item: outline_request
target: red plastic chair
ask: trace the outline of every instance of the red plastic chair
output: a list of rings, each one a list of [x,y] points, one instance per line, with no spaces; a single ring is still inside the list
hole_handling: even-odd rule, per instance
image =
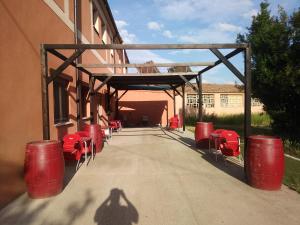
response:
[[[102,135],[103,135],[105,141],[108,143],[107,140],[111,138],[112,136],[112,128],[109,126],[101,126]]]
[[[234,131],[232,130],[218,129],[211,133],[209,143],[210,143],[209,147],[209,151],[211,152],[213,146],[213,152],[216,156],[216,161],[217,159],[217,155],[221,155],[230,157],[234,157],[239,156],[239,160],[241,156],[240,153],[240,136]]]
[[[87,166],[87,153],[91,152],[93,153],[92,147],[91,138],[87,137],[83,134],[77,133],[73,134],[69,134],[64,136],[63,141],[63,150],[65,158],[71,160],[75,158],[75,160],[77,160],[76,170],[78,170],[78,168],[82,155],[85,154],[85,158],[86,164]],[[80,135],[84,135],[84,137],[82,136]]]
[[[109,127],[114,131],[118,131],[119,127],[117,121],[113,120],[109,122]]]
[[[92,153],[93,158],[95,153],[94,150],[94,144],[88,132],[84,131],[79,131],[74,134],[76,134],[80,136],[81,138],[80,145],[82,150],[82,154]]]
[[[173,130],[180,128],[179,127],[179,120],[178,115],[176,115],[170,119],[169,122],[170,126],[168,127]]]

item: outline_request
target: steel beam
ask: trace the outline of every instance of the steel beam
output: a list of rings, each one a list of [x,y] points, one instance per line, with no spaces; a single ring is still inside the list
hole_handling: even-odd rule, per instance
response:
[[[47,81],[49,85],[50,81],[51,82],[58,76],[77,58],[85,51],[81,49],[77,51],[76,51],[67,59],[55,70],[51,73],[51,77],[48,77]]]
[[[126,91],[122,93],[122,95],[118,98],[118,102],[128,91],[127,89]]]
[[[173,109],[174,117],[176,114],[176,99],[175,90],[173,90]]]
[[[129,73],[123,74],[105,73],[95,73],[92,75],[96,77],[103,76],[120,77],[124,78],[125,77],[150,77],[148,76],[152,77],[167,76],[194,76],[198,75],[198,72],[174,72],[170,73]]]
[[[197,66],[212,66],[216,63],[214,62],[183,62],[181,63],[154,63],[132,64],[77,64],[77,67],[80,68],[109,68],[107,67],[116,68],[137,68],[137,67],[141,68],[150,67],[165,67],[184,66],[190,66],[188,67]]]
[[[115,96],[116,94],[115,99],[115,119],[118,119],[119,113],[118,107],[119,107],[118,95],[118,91],[116,88],[115,92]]]
[[[80,123],[82,116],[82,108],[81,89],[81,84],[80,77],[79,68],[75,68],[76,86],[76,121],[77,131],[81,130],[80,129]],[[81,16],[79,15],[81,14],[79,4],[81,4],[82,3],[77,0],[74,0],[74,43],[77,44],[78,44],[78,27],[79,21]],[[80,57],[76,58],[74,63],[76,66],[79,62],[79,58]]]
[[[245,92],[244,117],[244,143],[245,141],[244,150],[244,162],[246,163],[247,154],[248,138],[251,134],[251,47],[249,47],[245,49],[245,53],[244,57],[245,61],[245,67],[244,65],[245,71]],[[246,169],[247,167],[245,164],[244,168],[246,174]]]
[[[46,50],[53,49],[115,49],[122,50],[120,49],[131,50],[158,50],[163,49],[165,50],[176,49],[227,49],[244,48],[248,47],[248,43],[221,43],[219,44],[107,44],[103,45],[95,44],[77,44],[79,45],[71,44],[45,44],[45,46]]]
[[[182,116],[183,120],[182,123],[183,127],[183,131],[185,131],[185,85],[182,85],[182,92],[183,96],[182,99],[183,97],[182,106]]]
[[[182,97],[182,94],[178,91],[176,87],[172,85],[169,86],[176,92],[176,93]]]
[[[90,123],[93,124],[94,124],[95,120],[94,115],[94,102],[95,104],[94,97],[95,93],[94,88],[95,79],[94,77],[90,77],[89,80],[89,85],[90,101]]]
[[[222,63],[222,62],[220,59],[216,61],[213,66],[209,66],[205,68],[200,71],[199,70],[199,74],[201,74],[209,70]],[[234,56],[238,54],[244,50],[242,49],[235,49],[235,50],[226,55],[225,56],[226,59],[232,58]]]
[[[108,77],[96,88],[95,87],[95,92],[98,92],[102,87],[106,85],[108,81],[113,77],[110,76]]]
[[[245,78],[239,71],[221,52],[217,49],[210,49],[223,63],[240,81],[245,84]]]
[[[187,80],[184,76],[180,75],[181,79],[191,87],[194,91],[198,93],[198,88],[197,88],[192,84],[191,84],[189,80]]]
[[[44,140],[48,140],[50,139],[50,135],[49,116],[49,108],[48,89],[48,81],[47,83],[48,75],[48,63],[47,52],[42,44],[40,48],[41,72],[41,84],[42,104],[42,112],[43,132],[43,138]]]
[[[202,94],[202,75],[200,74],[196,79],[197,84],[198,88],[198,97],[199,101],[198,116],[198,121],[201,122],[202,122],[203,118],[203,109]]]
[[[169,97],[173,99],[173,96],[169,93],[167,92],[169,91],[164,90],[164,91]]]
[[[68,59],[68,58],[59,52],[53,49],[49,49],[51,50],[48,50],[48,52],[55,56],[64,61]],[[92,74],[91,72],[83,68],[79,67],[77,68],[82,72],[86,73],[86,74],[91,76]],[[76,67],[76,63],[72,62],[70,65],[74,67],[75,69]]]

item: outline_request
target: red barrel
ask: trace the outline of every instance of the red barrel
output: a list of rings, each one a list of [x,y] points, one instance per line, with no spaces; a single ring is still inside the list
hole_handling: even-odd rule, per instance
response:
[[[175,129],[179,128],[179,120],[177,115],[176,115],[170,119],[170,129]]]
[[[103,139],[102,135],[101,126],[97,124],[92,124],[88,125],[89,124],[85,125],[84,130],[88,132],[90,137],[91,137],[96,148],[96,152],[101,152],[103,147]]]
[[[209,141],[210,135],[213,131],[214,130],[213,123],[211,122],[197,122],[195,128],[195,140],[197,147],[202,148],[209,148]]]
[[[284,156],[283,145],[282,140],[278,137],[267,136],[259,135],[253,135],[248,138],[248,143],[246,155],[246,171],[248,182],[253,187],[266,190],[280,190],[284,172]]]
[[[58,141],[46,140],[44,141],[40,141],[32,142],[28,143],[26,147],[25,158],[24,173],[25,171],[25,181],[27,185],[27,190],[29,197],[34,198],[43,198],[53,196],[58,194],[62,191],[63,187],[64,171],[64,162],[63,153],[61,145]]]

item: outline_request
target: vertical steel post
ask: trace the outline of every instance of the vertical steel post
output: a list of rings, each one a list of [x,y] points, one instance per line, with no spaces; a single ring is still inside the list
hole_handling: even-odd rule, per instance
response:
[[[49,116],[49,108],[48,89],[48,84],[47,80],[48,76],[48,61],[47,52],[45,49],[43,43],[40,48],[41,66],[41,84],[42,104],[42,112],[43,132],[43,138],[44,140],[48,140],[50,139],[50,135]]]
[[[251,134],[251,46],[249,45],[245,50],[245,56],[244,54],[245,60],[245,66],[244,64],[245,72],[245,96],[244,103],[245,101],[244,108],[244,156],[244,161],[247,162],[246,157],[247,159],[247,154],[248,138]],[[245,173],[246,171],[246,164],[244,167]]]
[[[94,124],[95,120],[94,115],[94,102],[95,104],[94,98],[95,93],[94,91],[94,87],[95,79],[94,77],[90,77],[89,80],[89,84],[90,100],[90,123],[93,124]]]
[[[76,114],[77,130],[78,132],[80,129],[80,122],[82,118],[82,114],[81,109],[82,107],[81,90],[80,74],[78,68],[75,68],[76,84],[76,110],[77,116]],[[77,44],[78,44],[78,26],[80,18],[78,14],[79,10],[79,7],[78,0],[74,0],[74,43]],[[76,66],[80,61],[77,57],[75,60]]]
[[[185,131],[185,83],[182,87],[182,99],[183,97],[182,106],[182,112],[183,122],[182,120],[183,126],[183,131]]]
[[[116,89],[116,91],[115,96],[116,94],[115,99],[115,119],[118,119],[119,115],[118,116],[119,113],[118,108],[119,104],[118,95],[118,89]]]
[[[108,113],[108,117],[109,115],[111,110],[110,105],[110,85],[107,85],[107,106],[106,106]]]
[[[175,96],[176,98],[175,94],[175,90],[173,90],[173,104],[174,110],[173,108],[174,112],[174,117],[176,114],[176,100]]]
[[[203,121],[203,108],[202,93],[202,76],[203,75],[199,74],[196,79],[197,84],[198,88],[198,98],[199,102],[198,113],[198,120],[199,122]]]

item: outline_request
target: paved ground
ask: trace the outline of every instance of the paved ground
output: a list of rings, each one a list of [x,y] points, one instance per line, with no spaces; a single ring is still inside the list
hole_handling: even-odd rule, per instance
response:
[[[0,214],[0,224],[35,224],[52,225],[73,224],[128,225],[132,224],[153,225],[165,225],[174,224],[183,225],[206,224],[244,224],[271,225],[280,224],[300,224],[300,195],[284,186],[280,192],[268,192],[254,189],[245,184],[243,180],[243,169],[239,166],[221,161],[215,162],[210,155],[196,151],[193,145],[193,138],[191,133],[167,132],[157,128],[133,128],[126,129],[115,135],[105,148],[102,153],[97,155],[87,168],[83,167],[69,180],[67,185],[62,193],[55,197],[43,200],[30,200],[25,194],[2,210]]]

